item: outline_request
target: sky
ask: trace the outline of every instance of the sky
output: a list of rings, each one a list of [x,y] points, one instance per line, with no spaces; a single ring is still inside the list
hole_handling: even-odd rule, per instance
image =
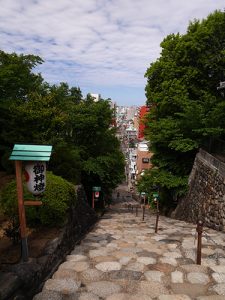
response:
[[[224,11],[225,5],[224,0],[85,0],[0,0],[0,49],[9,53],[14,52],[18,53],[39,55],[45,62],[36,70],[41,73],[45,81],[55,85],[65,81],[71,86],[79,86],[84,96],[88,93],[100,93],[103,99],[110,98],[119,105],[144,105],[146,100],[145,95],[146,80],[144,76],[147,69],[160,55],[160,43],[169,33],[178,33],[184,34],[190,21],[205,18],[216,9]]]

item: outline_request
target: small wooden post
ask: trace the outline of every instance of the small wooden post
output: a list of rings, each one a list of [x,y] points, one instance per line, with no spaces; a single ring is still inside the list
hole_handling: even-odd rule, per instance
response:
[[[17,188],[18,204],[19,218],[20,226],[21,244],[22,260],[25,262],[29,261],[28,260],[28,249],[27,240],[26,225],[26,221],[25,210],[23,200],[23,192],[22,173],[22,161],[15,161],[16,173]]]
[[[94,209],[95,208],[94,197],[94,190],[92,193],[92,208]]]
[[[156,234],[158,231],[158,227],[159,213],[159,203],[157,198],[156,200],[157,212],[156,217],[155,232]]]
[[[144,221],[145,215],[145,205],[143,205],[143,212],[142,221]]]
[[[199,265],[201,265],[201,255],[202,243],[202,239],[203,225],[202,221],[199,220],[197,223],[197,227],[196,230],[198,234],[197,249],[197,259],[196,263]]]

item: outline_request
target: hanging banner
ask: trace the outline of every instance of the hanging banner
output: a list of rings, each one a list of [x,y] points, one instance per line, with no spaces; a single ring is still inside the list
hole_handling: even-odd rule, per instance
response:
[[[46,183],[46,163],[44,162],[30,162],[25,165],[25,177],[28,191],[32,193],[34,195],[38,195],[44,192],[45,191]]]

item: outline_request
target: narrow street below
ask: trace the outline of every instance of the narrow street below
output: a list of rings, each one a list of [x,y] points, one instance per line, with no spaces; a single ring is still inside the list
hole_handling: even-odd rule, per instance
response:
[[[204,300],[220,300],[225,299],[225,255],[224,250],[225,240],[224,233],[205,228],[203,232],[202,265],[196,265],[196,253],[197,243],[195,239],[197,226],[180,221],[160,216],[158,234],[155,233],[155,215],[146,210],[145,220],[142,222],[142,212],[140,208],[136,217],[136,210],[130,210],[122,203],[118,203],[111,207],[90,233],[88,233],[80,245],[76,246],[65,262],[61,264],[51,279],[47,280],[41,293],[35,296],[35,300],[69,299],[90,300],[104,299],[109,300],[179,300],[187,300],[191,299]]]

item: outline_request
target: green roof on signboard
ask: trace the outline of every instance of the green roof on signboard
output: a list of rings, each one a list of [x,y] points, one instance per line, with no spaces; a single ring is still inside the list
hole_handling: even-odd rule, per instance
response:
[[[157,193],[153,193],[153,197],[158,198],[159,196],[159,194]]]
[[[101,187],[92,187],[92,191],[98,192],[101,191]]]
[[[15,144],[13,150],[9,159],[11,160],[28,161],[49,161],[50,159],[51,154],[52,150],[52,146],[48,145],[27,145]]]

